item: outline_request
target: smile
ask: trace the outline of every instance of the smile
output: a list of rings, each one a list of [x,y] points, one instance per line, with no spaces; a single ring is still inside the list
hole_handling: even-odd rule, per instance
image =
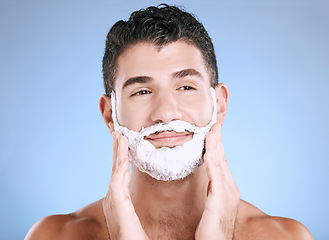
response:
[[[163,131],[165,132],[160,132],[152,134],[151,134],[143,139],[150,141],[156,148],[163,147],[172,147],[179,146],[183,145],[186,142],[192,139],[193,135],[193,133],[189,132],[183,132],[167,131]]]

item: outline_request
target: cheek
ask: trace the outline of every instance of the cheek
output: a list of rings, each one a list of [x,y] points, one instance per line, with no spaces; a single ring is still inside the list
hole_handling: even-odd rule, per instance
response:
[[[181,120],[194,124],[200,127],[206,126],[211,119],[213,111],[212,103],[212,99],[204,96],[198,95],[199,96],[187,97],[189,96],[179,97],[176,98],[177,104],[177,111],[181,112],[182,118]],[[150,119],[150,117],[152,114],[152,109],[158,109],[153,105],[157,101],[144,101],[140,103],[129,103],[126,101],[122,101],[117,104],[117,112],[118,116],[119,124],[128,128],[135,131],[140,131],[142,127],[145,127],[153,124]]]
[[[134,104],[122,103],[120,107],[120,104],[118,110],[118,115],[119,123],[123,126],[124,126],[134,131],[140,131],[143,126],[144,128],[147,121],[147,116],[150,114],[147,112],[149,108],[150,107],[144,104],[140,106],[138,104]]]
[[[212,105],[212,101],[204,100],[206,99],[202,100],[198,99],[200,100],[190,102],[181,107],[183,114],[183,116],[188,120],[184,120],[196,125],[200,127],[206,126],[209,122],[211,119],[213,111]]]

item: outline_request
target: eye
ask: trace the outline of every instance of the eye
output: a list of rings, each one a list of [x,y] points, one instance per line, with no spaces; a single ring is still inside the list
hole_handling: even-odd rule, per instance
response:
[[[151,93],[150,91],[146,90],[141,90],[131,95],[132,96],[136,96],[145,95]]]
[[[183,86],[179,88],[179,89],[183,90],[188,90],[186,91],[193,90],[197,90],[193,87],[189,86]]]

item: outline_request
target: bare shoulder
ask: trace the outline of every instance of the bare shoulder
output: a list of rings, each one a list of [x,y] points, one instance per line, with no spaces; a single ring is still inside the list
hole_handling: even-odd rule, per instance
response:
[[[102,200],[99,200],[75,212],[70,214],[60,215],[56,215],[48,216],[40,220],[32,226],[32,227],[25,238],[25,240],[58,239],[64,240],[68,239],[72,240],[77,239],[108,239],[105,222],[102,211]]]
[[[255,239],[253,240],[261,239],[265,239],[296,240],[294,239],[303,240],[313,240],[312,236],[308,229],[301,223],[295,220],[287,218],[270,216],[264,213],[254,206],[242,200],[239,206],[239,210],[236,229],[236,235],[235,239]]]

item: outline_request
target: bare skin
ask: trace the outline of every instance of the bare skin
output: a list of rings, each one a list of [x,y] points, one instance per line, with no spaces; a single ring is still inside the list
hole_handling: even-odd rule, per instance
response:
[[[111,179],[106,197],[72,214],[47,217],[34,224],[25,239],[119,239],[123,240],[134,239],[140,240],[149,239],[226,239],[281,239],[313,239],[308,230],[300,223],[291,219],[268,216],[252,205],[240,199],[240,192],[234,182],[226,160],[220,130],[225,118],[229,96],[227,87],[221,83],[215,89],[217,101],[217,121],[206,136],[205,151],[203,158],[204,164],[183,180],[164,182],[156,180],[132,166],[132,173],[129,172],[128,151],[128,144],[126,139],[114,130],[112,115],[113,107],[109,98],[103,94],[100,99],[100,109],[105,122],[113,136],[113,165]],[[177,119],[183,120],[202,127],[208,123],[212,113],[212,104],[209,90],[210,78],[198,48],[180,41],[166,45],[160,50],[150,43],[135,44],[119,56],[115,90],[117,97],[117,111],[119,123],[135,131],[158,122],[167,122]],[[181,145],[192,137],[165,133],[161,137],[151,136],[149,141],[156,147]],[[135,80],[137,76],[138,80],[129,85],[125,84],[129,79]]]
[[[31,229],[25,239],[30,239],[34,240],[43,239],[81,240],[86,239],[103,240],[108,240],[109,238],[103,213],[102,203],[103,198],[71,214],[63,215],[57,215],[49,216],[37,222]],[[268,216],[252,205],[240,199],[237,218],[235,226],[234,235],[234,240],[245,239],[259,240],[270,239],[291,239],[302,240],[313,239],[308,230],[300,223],[294,220],[285,218]],[[193,236],[187,239],[194,239],[193,229],[192,231],[181,235]],[[162,235],[164,239],[171,239],[166,235]],[[150,235],[149,239],[158,239]],[[177,231],[173,227],[172,231]],[[177,237],[177,239],[186,239]],[[181,215],[179,218],[183,218]]]

